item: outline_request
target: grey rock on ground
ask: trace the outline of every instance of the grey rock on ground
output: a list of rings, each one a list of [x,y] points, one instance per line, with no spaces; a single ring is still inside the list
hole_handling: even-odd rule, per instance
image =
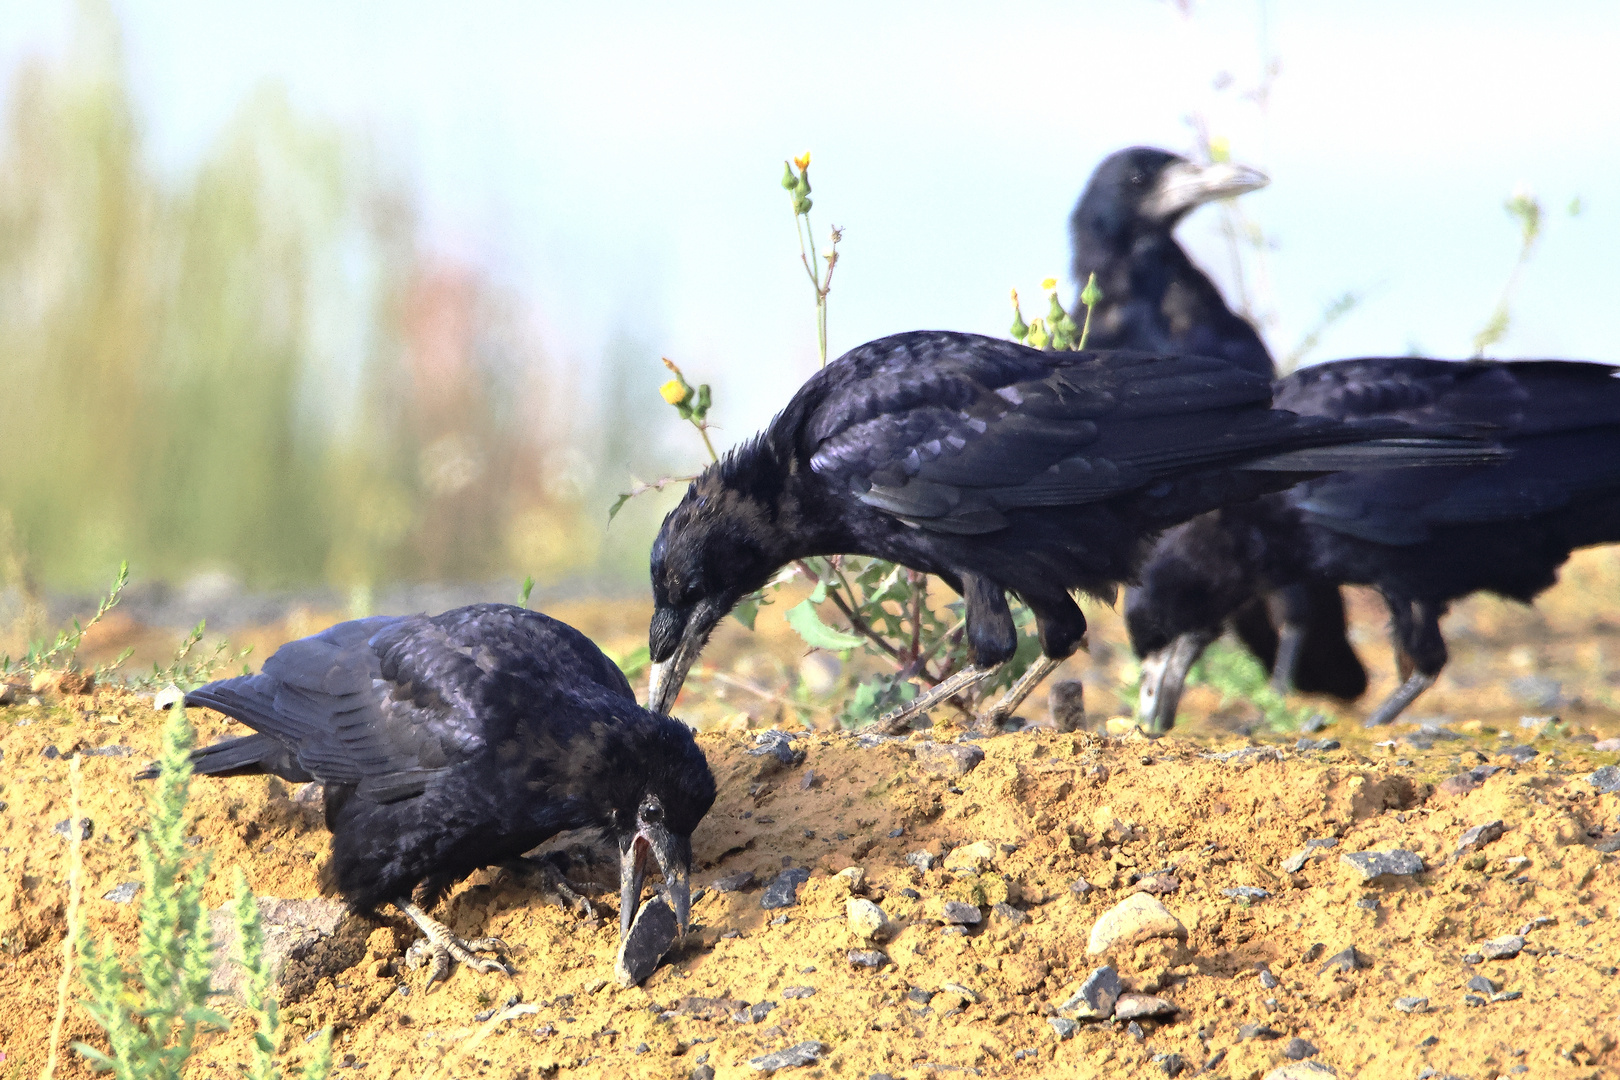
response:
[[[782,989],[782,996],[787,999],[794,1000],[808,998],[814,996],[817,992],[815,988],[807,986],[790,986]]]
[[[984,750],[970,744],[923,742],[914,745],[916,763],[927,772],[950,778],[959,778],[971,772],[984,758]]]
[[[123,904],[130,902],[138,893],[142,886],[140,882],[124,882],[103,894],[102,898],[114,903]]]
[[[711,887],[718,893],[729,893],[743,890],[755,883],[755,874],[751,871],[741,871],[716,880]]]
[[[768,1075],[782,1069],[816,1064],[826,1049],[825,1044],[810,1039],[780,1051],[750,1059],[748,1063],[754,1070]]]
[[[1367,967],[1367,963],[1352,945],[1329,958],[1318,971],[1318,975],[1333,970],[1348,972]]]
[[[1505,833],[1503,820],[1497,819],[1471,828],[1464,832],[1455,851],[1452,856],[1453,860],[1477,850],[1498,839]]]
[[[1499,752],[1518,764],[1525,764],[1538,755],[1538,751],[1533,747],[1526,744],[1512,747]]]
[[[260,896],[258,901],[264,936],[264,960],[284,1006],[308,994],[321,978],[337,975],[362,959],[370,927],[365,920],[353,916],[341,902],[322,899],[283,899]],[[213,992],[241,996],[245,988],[233,905],[225,904],[208,912],[216,949],[210,987]]]
[[[1078,1026],[1076,1021],[1061,1017],[1049,1017],[1048,1022],[1053,1029],[1059,1041],[1064,1041],[1072,1037]]]
[[[1482,975],[1475,975],[1466,982],[1466,989],[1481,993],[1490,994],[1495,993],[1498,987],[1492,980]]]
[[[663,899],[655,896],[641,906],[630,929],[621,942],[615,967],[615,976],[621,986],[628,987],[638,985],[651,975],[677,938],[678,928],[675,916]]]
[[[1281,1037],[1282,1032],[1265,1025],[1251,1022],[1239,1025],[1237,1036],[1237,1041],[1244,1041],[1252,1039],[1258,1039],[1268,1041]]]
[[[1340,856],[1341,863],[1353,869],[1364,882],[1371,882],[1382,876],[1409,876],[1422,872],[1424,868],[1422,859],[1417,853],[1401,849],[1393,849],[1388,851],[1369,851],[1345,853]]]
[[[1105,1020],[1112,1016],[1117,1001],[1123,991],[1122,985],[1113,966],[1104,966],[1093,970],[1074,994],[1057,1008],[1059,1012],[1074,1012],[1077,1019],[1090,1020]]]
[[[1135,993],[1121,994],[1115,1004],[1114,1018],[1118,1020],[1156,1019],[1174,1016],[1179,1010],[1177,1006],[1166,999],[1151,995]]]
[[[767,910],[797,906],[798,901],[797,896],[797,887],[807,881],[810,875],[809,870],[801,867],[790,867],[780,872],[766,888],[761,899],[761,907]]]
[[[1393,1004],[1395,1009],[1404,1013],[1421,1013],[1427,1011],[1429,1003],[1428,997],[1412,996],[1396,998]]]
[[[905,854],[905,863],[924,871],[931,870],[938,860],[931,852],[924,850]]]
[[[1234,899],[1252,902],[1263,900],[1270,897],[1270,892],[1263,888],[1248,886],[1238,886],[1223,889],[1221,895]]]
[[[1600,793],[1609,794],[1620,792],[1620,766],[1614,765],[1608,765],[1594,771],[1585,778],[1587,782],[1597,789]]]
[[[1503,960],[1516,957],[1526,944],[1525,938],[1520,935],[1504,935],[1485,942],[1480,948],[1480,952],[1486,959]]]
[[[1091,931],[1088,943],[1088,954],[1100,955],[1117,945],[1131,945],[1154,938],[1173,937],[1185,940],[1188,935],[1185,927],[1164,904],[1152,896],[1136,892],[1098,918]]]
[[[1285,1045],[1282,1051],[1283,1056],[1294,1061],[1299,1061],[1313,1057],[1319,1052],[1313,1044],[1306,1040],[1295,1036]]]
[[[850,950],[847,955],[850,963],[857,967],[872,969],[880,968],[889,958],[884,952],[876,950]]]
[[[959,925],[978,925],[982,920],[982,913],[977,906],[959,901],[946,901],[943,906],[943,921],[948,924]]]

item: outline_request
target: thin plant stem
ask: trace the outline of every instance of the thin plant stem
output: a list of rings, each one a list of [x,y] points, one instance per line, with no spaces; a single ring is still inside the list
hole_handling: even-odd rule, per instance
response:
[[[857,613],[843,597],[836,587],[828,589],[827,596],[851,624],[852,629],[869,640],[882,651],[898,662],[903,662],[903,657],[892,645],[875,632],[865,620]],[[809,577],[819,580],[819,576],[804,560],[800,560],[797,565]]]
[[[42,1080],[52,1080],[57,1064],[62,1030],[64,1025],[78,932],[82,860],[81,801],[81,754],[75,753],[70,760],[69,774],[70,794],[69,836],[70,840],[69,891],[63,947],[63,964],[58,986],[57,1004],[50,1035],[48,1060],[40,1075]]]

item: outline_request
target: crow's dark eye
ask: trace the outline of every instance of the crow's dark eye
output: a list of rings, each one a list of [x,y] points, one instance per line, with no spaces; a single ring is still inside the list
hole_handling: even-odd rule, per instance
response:
[[[664,811],[660,803],[650,801],[642,805],[639,811],[639,816],[642,821],[648,823],[657,823],[663,821]]]

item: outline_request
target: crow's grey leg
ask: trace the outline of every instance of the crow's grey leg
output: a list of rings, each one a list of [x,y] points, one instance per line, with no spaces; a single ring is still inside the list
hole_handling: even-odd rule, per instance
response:
[[[1054,670],[1061,665],[1062,661],[1041,655],[1027,668],[1025,672],[996,704],[983,716],[982,721],[986,729],[993,730],[1010,717],[1036,687]]]
[[[957,672],[909,703],[887,714],[876,721],[870,730],[882,735],[897,735],[904,731],[910,719],[929,710],[952,697],[970,689],[994,674],[996,667],[984,668],[969,666]]]
[[[1293,692],[1296,670],[1298,666],[1306,628],[1298,624],[1286,623],[1279,630],[1278,646],[1271,679],[1271,687],[1280,694],[1288,694]]]
[[[464,941],[452,933],[447,926],[430,916],[407,898],[400,898],[392,902],[423,932],[427,951],[431,956],[431,966],[425,991],[430,991],[435,983],[448,978],[453,959],[482,972],[500,972],[509,976],[515,974],[515,969],[501,959],[477,956],[478,952],[504,953],[507,947],[499,938],[486,938]],[[406,954],[409,966],[418,966],[421,961],[418,949],[423,943],[419,939]]]
[[[1401,686],[1385,699],[1368,719],[1365,726],[1374,727],[1390,723],[1422,693],[1433,685],[1437,677],[1414,670]]]
[[[566,876],[566,872],[548,857],[536,858],[519,858],[506,864],[514,870],[539,875],[544,887],[555,893],[562,906],[572,911],[582,919],[591,920],[600,917],[585,893],[600,893],[606,891],[600,886],[574,882]]]

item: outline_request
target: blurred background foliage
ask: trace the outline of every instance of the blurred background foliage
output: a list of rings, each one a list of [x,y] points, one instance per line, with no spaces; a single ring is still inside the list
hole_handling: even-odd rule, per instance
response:
[[[657,413],[638,368],[657,361],[651,347],[623,338],[608,349],[603,415],[590,415],[568,369],[548,361],[521,302],[477,266],[437,256],[420,244],[410,186],[384,169],[364,138],[298,112],[275,84],[248,97],[196,169],[171,178],[157,174],[144,156],[114,14],[98,0],[80,5],[73,47],[61,58],[29,60],[15,71],[0,149],[0,566],[10,585],[95,592],[125,557],[139,582],[211,571],[252,590],[322,583],[348,590],[360,608],[373,585],[391,580],[484,580],[533,572],[544,580],[603,570],[642,572],[645,544],[604,545],[605,516],[587,505],[598,459],[636,462],[640,441],[627,435]],[[644,534],[659,507],[630,510],[624,533]]]

